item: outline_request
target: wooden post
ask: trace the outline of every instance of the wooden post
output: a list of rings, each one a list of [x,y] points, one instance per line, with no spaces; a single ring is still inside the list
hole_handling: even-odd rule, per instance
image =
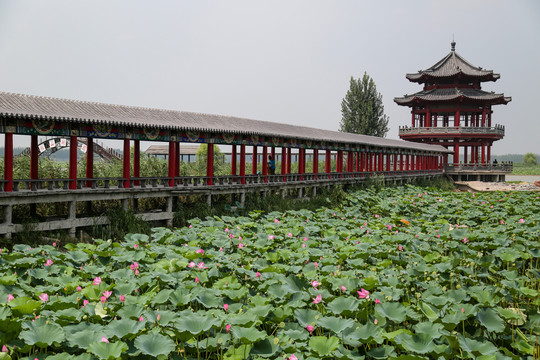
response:
[[[175,142],[175,158],[176,156],[175,163],[175,177],[179,177],[180,175],[181,154],[180,149],[180,142],[178,141],[179,142]],[[177,180],[178,179],[175,179],[175,184]]]
[[[459,146],[458,139],[455,139],[454,148],[454,159],[453,161],[455,166],[458,166],[459,164]]]
[[[30,175],[30,179],[33,180],[37,180],[39,177],[38,163],[39,159],[38,140],[38,136],[36,135],[31,135],[31,154]],[[31,190],[32,189],[36,188],[38,184],[32,182],[30,186]]]
[[[298,167],[298,172],[300,175],[300,180],[303,180],[304,169],[303,167],[305,160],[305,149],[303,148],[299,148]]]
[[[91,179],[93,179],[94,161],[94,145],[93,138],[88,137],[87,140],[86,166],[86,178]],[[92,187],[92,181],[88,180],[86,184],[88,188]]]
[[[136,180],[134,181],[134,185],[139,186],[141,181],[137,179],[140,178],[140,140],[134,140],[134,146],[133,165],[133,175]]]
[[[214,167],[214,144],[212,143],[208,143],[207,146],[207,167],[206,171],[207,183],[209,185],[213,185]]]
[[[286,147],[282,147],[281,152],[281,174],[285,176],[283,176],[283,181],[286,181],[286,176],[285,178],[287,167],[287,149]]]
[[[4,188],[4,192],[13,192],[13,133],[5,133],[5,143],[4,148],[5,146],[4,167],[4,179],[6,182]]]
[[[264,178],[264,183],[268,182],[267,173],[268,175],[268,153],[267,149],[268,150],[266,146],[263,146],[262,161],[262,174]]]
[[[252,158],[252,174],[255,175],[257,174],[257,159],[258,155],[257,154],[257,146],[255,145],[253,145]]]
[[[327,149],[325,155],[325,173],[331,174],[331,150],[329,149]],[[327,176],[330,178],[330,175]]]
[[[485,143],[482,143],[481,148],[481,161],[483,165],[484,165],[486,161],[485,162],[486,158],[486,147]]]
[[[176,143],[174,140],[170,140],[172,141],[169,141],[168,167],[169,187],[174,187],[175,185],[175,181],[174,179],[176,171],[176,158],[177,160],[176,151]]]
[[[237,175],[237,149],[236,145],[232,145],[231,163],[231,175]],[[233,178],[233,181],[236,182],[236,178]]]
[[[69,187],[72,191],[73,190],[77,189],[77,136],[71,136],[70,139],[70,146],[69,169],[69,174],[71,182],[70,181]]]
[[[313,172],[315,175],[315,179],[318,179],[318,171],[319,173],[318,164],[318,157],[319,157],[318,153],[318,149],[314,149],[313,152]]]
[[[292,148],[288,147],[290,148],[287,148],[287,174],[290,174],[291,172],[291,166],[292,152]]]
[[[126,138],[124,139],[123,152],[123,187],[125,188],[129,188],[130,186],[130,139]]]
[[[239,168],[240,174],[241,184],[245,184],[246,180],[245,175],[245,156],[246,158],[245,144],[241,144],[240,147],[240,170]]]

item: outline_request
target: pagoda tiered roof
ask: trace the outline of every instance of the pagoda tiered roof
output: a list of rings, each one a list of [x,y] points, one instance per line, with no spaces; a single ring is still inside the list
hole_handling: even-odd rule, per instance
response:
[[[438,82],[444,79],[449,79],[457,77],[463,79],[467,78],[473,81],[495,81],[500,78],[500,74],[493,73],[493,70],[486,70],[473,65],[455,52],[455,42],[452,42],[451,52],[438,62],[432,66],[425,70],[420,70],[416,73],[411,73],[406,75],[406,78],[413,82],[421,83],[430,82]]]
[[[479,89],[467,88],[434,88],[436,89],[425,90],[409,95],[404,95],[404,97],[397,97],[393,100],[400,105],[406,105],[411,106],[416,102],[437,102],[452,101],[460,99],[462,102],[466,102],[467,99],[476,102],[483,102],[491,104],[506,104],[511,101],[511,97],[505,97],[504,94],[499,94],[491,92],[487,92]]]

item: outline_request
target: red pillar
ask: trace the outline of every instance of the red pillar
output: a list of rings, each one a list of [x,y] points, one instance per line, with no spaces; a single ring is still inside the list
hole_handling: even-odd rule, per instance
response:
[[[257,146],[255,145],[253,145],[252,160],[252,173],[253,175],[257,174],[257,156],[258,158],[257,150]]]
[[[267,178],[268,170],[267,168],[268,164],[268,154],[267,147],[265,146],[263,146],[262,161],[262,174],[264,177],[264,182],[267,182]]]
[[[273,145],[271,148],[271,155],[275,162],[277,162],[276,155],[276,149]]]
[[[70,139],[70,147],[69,170],[69,174],[71,182],[70,183],[70,189],[73,190],[77,189],[77,136],[71,136]]]
[[[209,185],[213,185],[214,167],[214,144],[212,143],[208,143],[207,146],[207,167],[206,171],[207,183]]]
[[[236,145],[232,145],[231,164],[231,175],[237,175],[237,149]],[[233,179],[234,182],[237,179]]]
[[[176,143],[174,140],[170,140],[172,141],[169,141],[168,167],[169,187],[171,187],[175,186],[175,181],[174,179],[176,171]]]
[[[487,147],[487,163],[490,163],[491,161],[491,144],[488,144]]]
[[[282,147],[281,152],[281,174],[284,175],[286,174],[287,166],[287,149],[286,147]],[[284,182],[286,180],[285,175],[283,179]]]
[[[454,148],[454,164],[455,166],[459,165],[459,146],[457,138],[455,141]]]
[[[485,162],[486,158],[485,159],[486,151],[486,145],[483,143],[481,146],[481,160],[483,165],[484,165],[486,161]]]
[[[298,168],[298,172],[300,175],[300,180],[303,180],[304,169],[305,159],[305,149],[303,148],[299,148]]]
[[[314,149],[313,152],[313,172],[315,175],[315,179],[318,179],[318,175],[317,175],[319,171],[318,168],[318,157],[319,157],[318,153],[318,149]]]
[[[393,157],[393,170],[394,172],[397,171],[398,155],[396,152]]]
[[[338,150],[337,157],[337,172],[340,173],[340,177],[343,177],[343,150]]]
[[[399,165],[399,169],[402,173],[403,169],[403,155],[401,152],[400,157]]]
[[[325,173],[329,174],[328,177],[329,178],[331,177],[330,172],[331,174],[331,150],[329,149],[327,149],[325,153]]]
[[[240,146],[240,167],[239,171],[240,171],[241,184],[245,184],[245,161],[246,155],[245,146],[246,145],[242,144]]]
[[[93,178],[94,162],[94,149],[93,151],[94,145],[93,138],[88,137],[90,138],[87,138],[87,143],[86,164],[86,178],[91,179]],[[87,187],[92,187],[92,181],[88,180],[86,184]]]
[[[133,177],[136,178],[140,178],[140,140],[134,140],[134,144],[133,167]],[[134,185],[138,186],[140,185],[140,181],[135,179],[134,184]],[[177,166],[177,171],[179,170],[179,166]]]
[[[4,179],[6,182],[4,186],[4,192],[11,192],[13,189],[13,133],[5,133],[5,140],[4,149],[5,153],[4,158]]]
[[[180,175],[181,154],[180,151],[180,142],[175,142],[176,149],[175,150],[175,154],[176,158],[175,163],[175,177],[179,177]]]
[[[392,154],[388,153],[386,155],[386,170],[387,172],[390,171],[391,155]]]
[[[37,135],[31,135],[31,154],[30,175],[30,179],[35,180],[39,179],[38,168],[39,151],[38,148],[38,139]],[[38,185],[35,183],[33,183],[29,186],[32,188],[36,187]]]
[[[123,187],[125,188],[129,188],[130,184],[130,180],[129,182],[130,176],[130,139],[125,138],[127,139],[124,139],[123,152]]]
[[[285,173],[290,174],[291,172],[291,168],[292,152],[292,148],[288,147],[290,148],[287,148],[287,172]]]

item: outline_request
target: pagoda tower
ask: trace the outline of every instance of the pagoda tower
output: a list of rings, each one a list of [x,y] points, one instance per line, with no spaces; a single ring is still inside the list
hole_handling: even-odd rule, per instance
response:
[[[452,175],[459,174],[456,180],[461,180],[463,175],[472,175],[487,171],[502,172],[503,166],[491,163],[491,149],[493,142],[504,137],[504,127],[492,123],[492,106],[510,102],[511,98],[497,93],[481,90],[481,83],[500,79],[500,75],[473,65],[455,52],[455,42],[451,42],[451,52],[428,69],[405,75],[409,81],[423,84],[423,90],[414,94],[393,98],[398,105],[411,107],[411,126],[399,127],[399,137],[405,140],[440,145],[454,151],[453,158],[447,161],[446,172]],[[492,176],[483,178],[487,180],[493,180]],[[497,175],[496,180],[502,179]]]

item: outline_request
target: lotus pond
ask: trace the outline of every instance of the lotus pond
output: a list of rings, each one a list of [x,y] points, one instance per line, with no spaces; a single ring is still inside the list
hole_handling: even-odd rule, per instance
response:
[[[178,229],[154,228],[151,235],[131,234],[121,241],[97,240],[93,243],[70,244],[63,250],[49,244],[33,248],[17,244],[11,252],[4,249],[0,255],[0,359],[112,359],[116,358],[233,359],[508,359],[539,358],[538,335],[540,331],[539,294],[540,218],[538,193],[458,193],[408,186],[376,191],[372,189],[351,193],[339,208],[264,214],[255,211],[248,217],[193,219],[190,227]]]

